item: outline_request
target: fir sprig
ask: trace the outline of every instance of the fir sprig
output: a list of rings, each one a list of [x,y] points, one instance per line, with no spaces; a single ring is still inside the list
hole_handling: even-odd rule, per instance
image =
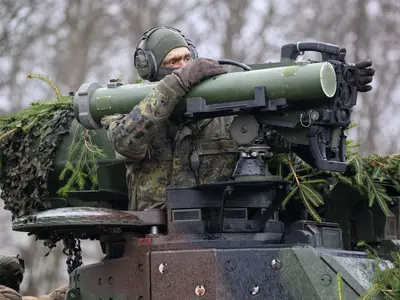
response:
[[[274,157],[279,163],[277,168],[278,174],[285,176],[284,179],[291,181],[291,191],[282,202],[282,207],[286,206],[290,199],[295,198],[301,199],[310,215],[317,221],[320,222],[321,218],[315,210],[325,202],[322,200],[330,194],[330,185],[334,185],[339,182],[349,185],[357,189],[359,193],[368,197],[368,203],[370,207],[377,203],[386,216],[393,216],[387,204],[392,203],[392,199],[387,193],[387,186],[393,187],[400,193],[400,154],[395,154],[384,156],[379,156],[373,153],[366,157],[362,157],[356,152],[351,150],[355,146],[354,142],[348,141],[348,163],[354,170],[354,175],[350,176],[346,176],[341,173],[314,169],[296,156],[279,155]],[[281,170],[287,169],[287,175]]]
[[[398,154],[383,156],[378,156],[375,152],[366,157],[362,157],[357,154],[352,154],[349,159],[349,164],[355,168],[356,173],[353,179],[354,186],[360,193],[368,196],[370,208],[376,201],[386,216],[393,215],[389,209],[388,204],[393,200],[387,193],[385,185],[388,185],[395,188],[400,193],[400,155]]]
[[[318,172],[313,172],[314,170],[309,166],[298,160],[299,168],[298,170],[295,169],[293,161],[288,158],[288,156],[282,155],[278,157],[280,161],[290,169],[289,173],[284,179],[292,181],[291,192],[286,196],[282,203],[283,208],[287,204],[290,199],[296,196],[302,200],[307,210],[310,214],[316,221],[321,222],[321,218],[315,209],[316,208],[324,204],[323,198],[320,194],[315,187],[320,184],[324,184],[326,180],[313,178]]]
[[[374,284],[367,292],[363,297],[362,300],[368,300],[380,293],[382,293],[385,297],[385,299],[392,300],[396,300],[400,299],[400,252],[392,252],[391,255],[393,260],[392,265],[388,265],[387,261],[382,260],[379,256],[376,250],[362,240],[356,246],[360,248],[365,248],[364,250],[367,254],[370,259],[374,261]]]
[[[88,182],[94,190],[97,186],[97,166],[98,168],[97,158],[106,157],[104,151],[92,143],[91,137],[94,133],[94,132],[83,128],[82,126],[78,125],[75,130],[73,140],[68,152],[67,162],[59,177],[61,181],[64,180],[68,177],[66,184],[56,192],[61,196],[67,196],[68,191],[79,190],[83,190]]]
[[[60,91],[56,84],[48,77],[44,75],[37,73],[31,73],[27,75],[27,78],[34,79],[38,79],[47,82],[52,88],[55,92],[57,97],[57,100],[61,100],[62,98]]]

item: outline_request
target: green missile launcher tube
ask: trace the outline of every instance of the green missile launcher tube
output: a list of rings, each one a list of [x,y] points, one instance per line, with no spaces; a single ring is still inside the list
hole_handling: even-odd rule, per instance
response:
[[[249,100],[254,98],[254,91],[256,87],[264,87],[267,100],[284,98],[288,101],[323,101],[334,96],[337,88],[337,77],[333,67],[329,62],[315,63],[302,62],[302,64],[295,64],[288,66],[230,73],[211,78],[201,83],[195,87],[186,95],[186,99],[199,97],[204,99],[207,104],[226,103]],[[149,94],[151,90],[155,87],[156,83],[122,85],[118,82],[111,82],[106,88],[96,83],[87,83],[82,85],[76,94],[74,100],[74,112],[77,119],[85,128],[92,129],[101,128],[100,121],[104,116],[119,113],[129,113],[133,107]],[[185,112],[185,101],[182,101],[173,112],[178,114]]]

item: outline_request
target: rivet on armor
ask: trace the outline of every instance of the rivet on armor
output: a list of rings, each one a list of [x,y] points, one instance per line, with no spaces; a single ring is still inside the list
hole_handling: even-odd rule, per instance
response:
[[[203,296],[204,295],[206,291],[204,286],[203,285],[199,285],[197,286],[196,286],[195,290],[195,294],[200,297],[201,296]]]
[[[281,269],[282,267],[282,262],[278,259],[273,259],[271,262],[271,267],[272,269],[277,271]]]
[[[113,277],[109,277],[108,279],[108,283],[111,285],[112,285],[114,281]]]
[[[158,268],[160,273],[165,274],[167,271],[167,264],[165,263],[161,263]]]
[[[321,281],[323,285],[328,286],[332,283],[332,277],[329,275],[328,274],[324,274],[321,278]]]
[[[258,294],[260,292],[260,288],[259,286],[255,284],[256,285],[252,285],[249,287],[249,291],[250,295],[254,296]]]
[[[236,262],[233,260],[227,260],[225,263],[225,269],[228,271],[234,271],[236,268]]]
[[[138,266],[138,270],[141,272],[143,272],[144,268],[143,264],[139,264]]]

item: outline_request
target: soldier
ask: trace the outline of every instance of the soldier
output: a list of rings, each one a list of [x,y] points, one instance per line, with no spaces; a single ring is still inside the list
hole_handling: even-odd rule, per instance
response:
[[[38,297],[26,296],[22,297],[19,293],[20,285],[22,282],[25,269],[23,260],[17,257],[5,256],[0,256],[0,300],[64,300],[67,289],[67,286],[60,287],[49,294]]]
[[[178,30],[171,27],[162,26],[151,29],[145,33],[140,41],[134,54],[134,62],[141,78],[151,81],[159,81],[155,88],[128,114],[102,118],[102,124],[108,131],[108,135],[117,153],[123,156],[127,161],[127,184],[129,189],[130,205],[130,210],[143,210],[153,208],[164,208],[166,201],[166,187],[170,185],[175,186],[192,186],[207,182],[223,180],[230,177],[233,169],[237,150],[228,133],[229,118],[219,118],[183,124],[175,123],[170,117],[175,107],[194,86],[207,78],[226,73],[225,69],[217,62],[211,59],[197,58],[196,50],[192,43],[181,34]]]
[[[102,123],[108,132],[108,136],[118,156],[126,161],[128,186],[131,210],[142,210],[154,208],[165,208],[166,200],[166,186],[187,187],[230,179],[236,162],[237,148],[228,131],[232,117],[223,117],[182,124],[174,122],[171,114],[175,107],[194,86],[206,79],[226,72],[218,62],[210,59],[198,58],[195,46],[176,29],[168,26],[159,26],[146,31],[137,46],[134,56],[134,63],[141,78],[151,81],[160,81],[147,97],[146,97],[126,115],[116,115],[103,118]],[[375,71],[370,60],[358,63],[360,71],[359,91],[366,92],[371,89],[370,83]]]

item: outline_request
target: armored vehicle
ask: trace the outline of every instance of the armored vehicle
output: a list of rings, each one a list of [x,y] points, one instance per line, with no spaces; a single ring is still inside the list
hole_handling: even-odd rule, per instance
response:
[[[389,216],[381,211],[378,205],[368,206],[368,201],[351,186],[336,181],[329,185],[330,196],[312,208],[322,219],[317,221],[300,200],[302,192],[318,202],[320,197],[313,194],[315,190],[305,183],[293,181],[296,176],[287,176],[299,171],[304,163],[321,172],[321,179],[335,173],[346,174],[352,171],[346,159],[346,130],[351,122],[351,112],[357,101],[356,68],[344,61],[344,52],[338,46],[324,43],[299,43],[282,46],[280,62],[248,65],[226,59],[219,62],[241,67],[244,71],[225,74],[207,80],[194,89],[176,109],[175,117],[184,121],[225,116],[236,116],[229,129],[238,149],[237,163],[230,180],[185,188],[171,186],[167,191],[167,210],[130,211],[124,163],[117,158],[99,122],[103,116],[115,113],[126,113],[151,90],[152,84],[125,85],[113,79],[105,88],[96,83],[85,83],[74,95],[74,119],[57,147],[51,172],[48,177],[48,196],[42,199],[42,208],[35,213],[19,216],[13,220],[13,230],[29,232],[51,245],[62,239],[67,245],[69,281],[68,300],[180,300],[199,299],[222,300],[267,299],[357,299],[367,294],[373,283],[374,261],[357,248],[357,242],[362,240],[378,248],[399,244],[399,195],[393,190]],[[97,187],[87,184],[81,189],[69,190],[62,197],[57,191],[66,182],[59,179],[71,154],[70,148],[77,130],[86,131],[91,143],[103,151],[103,156],[96,159]],[[95,264],[82,265],[79,239],[99,240],[105,257]],[[298,59],[304,51],[317,51],[323,59],[317,61]],[[282,165],[275,161],[280,156],[290,163]],[[373,299],[384,299],[379,295]]]

